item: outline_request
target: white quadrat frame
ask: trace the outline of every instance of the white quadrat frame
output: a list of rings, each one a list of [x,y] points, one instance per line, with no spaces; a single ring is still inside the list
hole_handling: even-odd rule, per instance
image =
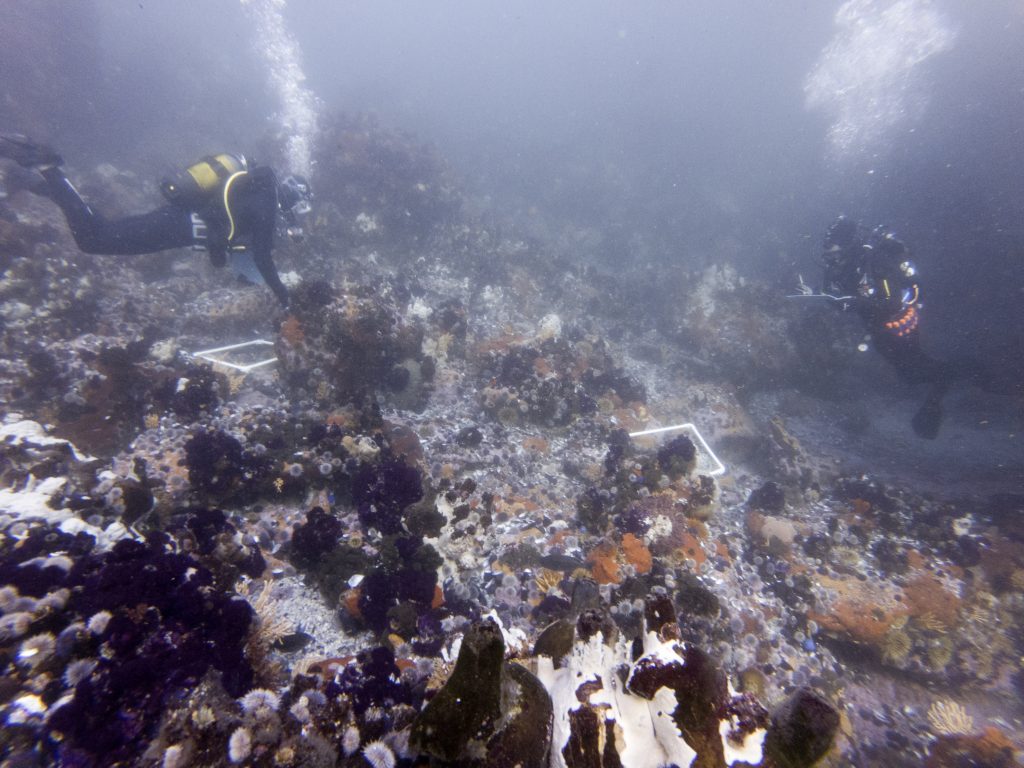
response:
[[[256,346],[274,346],[274,342],[263,339],[256,339],[251,341],[193,352],[190,356],[195,357],[245,373],[264,366],[277,362],[277,356],[247,364],[234,363],[216,356],[223,353]]]
[[[274,342],[262,339],[257,339],[252,341],[192,352],[191,356],[196,357],[246,373],[257,368],[277,362],[277,356],[247,364],[234,363],[215,356],[222,353],[255,346],[273,346]],[[712,476],[720,476],[727,471],[725,465],[720,461],[694,423],[681,424],[628,433],[630,438],[636,438],[675,432],[688,432],[696,441],[704,453],[711,459],[712,467],[707,473]]]
[[[712,476],[719,476],[725,474],[727,470],[725,465],[719,460],[697,428],[693,423],[686,423],[629,433],[629,438],[635,438],[675,432],[685,432],[690,434],[699,445],[700,449],[710,458],[713,467],[706,473]]]

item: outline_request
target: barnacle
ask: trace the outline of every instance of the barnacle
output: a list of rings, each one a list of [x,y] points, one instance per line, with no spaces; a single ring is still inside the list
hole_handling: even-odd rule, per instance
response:
[[[1024,569],[1018,568],[1013,571],[1010,581],[1014,590],[1018,592],[1024,592]]]
[[[892,628],[888,631],[885,636],[882,643],[883,657],[886,661],[895,664],[900,664],[906,659],[912,648],[912,642],[910,636],[901,629]]]
[[[987,625],[991,619],[991,614],[989,609],[985,606],[978,604],[973,604],[965,609],[964,621],[968,624],[974,624]]]
[[[268,582],[252,605],[257,619],[252,631],[255,641],[265,646],[271,645],[290,635],[294,632],[294,626],[288,619],[279,613],[275,604],[270,600],[271,586]]]
[[[274,755],[274,762],[276,765],[287,766],[294,764],[296,758],[296,754],[293,747],[286,745],[278,749]]]
[[[211,707],[205,705],[200,707],[192,713],[191,718],[194,724],[201,729],[206,728],[212,725],[216,722],[217,718],[216,714]]]
[[[546,568],[541,568],[535,578],[535,583],[540,591],[545,594],[558,587],[562,579],[562,575],[560,572],[551,570]]]
[[[916,622],[922,629],[943,634],[947,632],[947,625],[933,613],[929,611],[922,614],[916,618]]]
[[[246,377],[246,373],[239,373],[231,371],[226,374],[228,385],[229,393],[233,395],[237,394],[240,390],[243,383]]]
[[[969,716],[963,706],[951,700],[939,700],[932,703],[927,713],[928,719],[933,729],[938,733],[944,735],[966,735],[972,732],[974,725],[973,718]]]
[[[953,657],[953,643],[947,638],[943,637],[936,640],[929,644],[927,654],[929,665],[934,669],[939,670],[943,669],[949,664]]]
[[[292,676],[304,676],[313,674],[312,668],[323,660],[321,657],[313,655],[302,657],[292,664],[291,669]]]

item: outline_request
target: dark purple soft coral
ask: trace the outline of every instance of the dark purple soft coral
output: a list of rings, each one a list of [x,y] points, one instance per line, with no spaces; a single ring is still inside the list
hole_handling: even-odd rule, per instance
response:
[[[397,704],[411,704],[415,701],[412,692],[400,682],[401,675],[393,651],[389,648],[381,646],[360,651],[357,655],[355,663],[346,665],[338,676],[335,682],[340,692],[351,700],[355,713],[360,716],[370,707],[378,707],[385,711]]]
[[[300,568],[314,568],[323,556],[332,551],[337,545],[343,532],[342,522],[335,516],[320,507],[315,507],[307,512],[306,523],[295,526],[291,541],[291,558]]]
[[[353,501],[359,512],[360,521],[368,528],[375,528],[385,535],[403,532],[402,516],[406,508],[423,498],[422,477],[420,471],[401,460],[391,457],[385,457],[377,464],[363,464],[357,471],[352,484]]]
[[[219,502],[243,503],[257,497],[259,482],[268,477],[272,464],[270,459],[245,449],[235,437],[219,431],[197,431],[185,445],[185,462],[188,468],[190,484],[194,492],[205,498]]]
[[[46,724],[50,733],[60,733],[60,764],[89,766],[136,761],[154,735],[167,702],[185,688],[196,684],[211,670],[219,672],[226,691],[236,698],[251,688],[254,673],[243,651],[253,612],[248,603],[213,587],[211,573],[189,556],[175,553],[166,536],[156,533],[143,542],[124,539],[105,555],[87,555],[78,559],[62,585],[72,591],[65,610],[67,621],[86,621],[103,610],[112,615],[98,639],[103,650],[91,675],[77,684],[70,702],[53,711]]]
[[[635,503],[625,509],[618,517],[616,521],[618,529],[624,533],[629,533],[641,539],[649,530],[651,525],[651,518],[649,513],[641,504]]]

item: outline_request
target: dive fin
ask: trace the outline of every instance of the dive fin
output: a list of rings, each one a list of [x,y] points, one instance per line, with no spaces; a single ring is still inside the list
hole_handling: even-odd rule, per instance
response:
[[[61,165],[63,161],[61,156],[51,148],[45,145],[35,143],[22,134],[0,134],[0,156],[11,160],[26,168],[41,170],[45,168]]]
[[[915,433],[919,438],[931,440],[936,438],[941,428],[943,418],[942,401],[944,391],[934,392],[930,392],[924,403],[913,416],[911,423]]]

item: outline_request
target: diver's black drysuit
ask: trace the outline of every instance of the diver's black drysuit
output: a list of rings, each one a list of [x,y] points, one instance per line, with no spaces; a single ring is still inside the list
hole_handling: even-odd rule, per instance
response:
[[[198,210],[172,204],[145,213],[111,221],[94,211],[82,198],[58,165],[39,170],[47,182],[49,195],[62,210],[78,247],[86,253],[114,255],[136,255],[189,246],[200,246],[206,249],[214,266],[225,267],[228,250],[244,249],[250,252],[262,277],[285,307],[288,303],[288,293],[279,276],[271,256],[279,208],[276,176],[270,167],[257,167],[233,180],[230,189],[230,215],[223,202],[223,194],[214,194],[207,205]]]
[[[920,318],[920,291],[906,246],[891,234],[878,228],[867,237],[852,220],[842,217],[832,225],[826,238],[823,259],[825,264],[822,293],[841,298],[842,309],[853,308],[863,319],[875,349],[892,365],[903,379],[913,384],[927,384],[929,388],[927,398],[912,420],[912,426],[919,436],[931,439],[937,436],[942,420],[941,403],[946,391],[954,381],[980,377],[980,369],[973,361],[945,362],[933,358],[922,349],[918,325]]]

